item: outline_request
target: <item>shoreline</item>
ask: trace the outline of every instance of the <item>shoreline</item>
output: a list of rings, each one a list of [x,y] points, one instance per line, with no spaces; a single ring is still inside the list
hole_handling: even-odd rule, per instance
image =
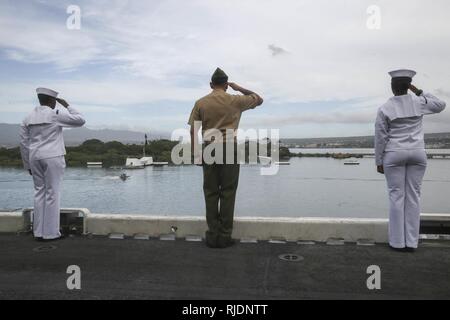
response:
[[[370,158],[374,157],[365,154],[355,153],[344,153],[340,152],[332,153],[328,152],[324,153],[303,153],[300,152],[296,153],[291,153],[289,157],[283,157],[279,160],[288,160],[292,158],[332,158],[336,160],[343,160],[353,158],[357,159]],[[19,169],[23,166],[21,160],[19,161],[14,161],[4,162],[0,161],[0,168],[12,168]],[[103,169],[122,170],[126,170],[129,168],[122,167],[119,165],[114,165],[112,166],[108,166],[102,167]],[[69,162],[67,164],[67,168],[82,168],[91,169],[84,165],[74,165]],[[176,165],[170,162],[166,166],[191,166],[195,164],[186,164]],[[450,150],[448,149],[429,149],[432,150]],[[429,159],[434,159],[433,155],[429,155]],[[448,153],[448,159],[450,159],[450,153]],[[244,164],[253,164],[247,162]]]

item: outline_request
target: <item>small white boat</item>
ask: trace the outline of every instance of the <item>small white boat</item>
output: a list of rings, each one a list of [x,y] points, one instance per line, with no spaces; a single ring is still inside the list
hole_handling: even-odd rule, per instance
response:
[[[349,161],[345,161],[344,164],[345,165],[360,165],[360,162],[357,160],[347,160]]]
[[[123,173],[119,176],[122,181],[125,181],[129,178],[131,177],[125,174],[127,173]]]
[[[153,162],[153,166],[164,166],[170,164],[167,162]]]
[[[101,162],[87,162],[87,168],[101,168],[103,167],[103,163]]]

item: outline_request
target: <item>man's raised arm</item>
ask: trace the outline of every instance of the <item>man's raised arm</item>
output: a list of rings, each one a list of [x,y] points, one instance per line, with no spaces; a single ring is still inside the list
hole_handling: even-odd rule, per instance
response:
[[[79,112],[74,108],[69,105],[65,100],[57,98],[56,100],[65,108],[66,108],[68,112],[62,112],[58,113],[57,118],[58,124],[63,127],[72,128],[80,127],[84,125],[85,124],[85,120],[81,113]]]
[[[250,90],[244,88],[240,86],[235,83],[231,82],[228,82],[229,86],[234,90],[240,92],[244,95],[246,96],[253,95],[257,100],[255,103],[255,107],[258,106],[262,105],[264,101],[261,96],[254,92]]]

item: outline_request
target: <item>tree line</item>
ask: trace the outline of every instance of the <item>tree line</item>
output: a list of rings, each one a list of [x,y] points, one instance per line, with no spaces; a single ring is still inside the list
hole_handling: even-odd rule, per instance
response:
[[[78,146],[66,147],[66,160],[67,166],[74,167],[85,167],[88,162],[102,162],[104,167],[121,166],[125,164],[127,157],[141,158],[143,155],[144,144],[124,144],[118,141],[104,142],[97,139],[92,139],[84,142]],[[145,148],[146,155],[152,157],[155,162],[167,162],[172,163],[171,158],[171,152],[174,146],[180,142],[163,139],[161,140],[149,141]],[[0,148],[0,166],[22,166],[21,156],[19,147],[14,148]],[[280,158],[286,158],[291,156],[289,149],[280,146]]]
[[[88,162],[103,162],[104,167],[119,166],[124,166],[127,157],[133,157],[142,158],[144,145],[140,144],[124,144],[118,141],[104,142],[97,139],[92,139],[84,142],[78,146],[66,147],[66,162],[68,166],[75,167],[85,167]],[[156,140],[154,141],[149,141],[145,147],[146,155],[153,157],[154,161],[163,162],[170,162],[172,148],[179,142],[167,140]],[[0,166],[22,166],[21,156],[19,147],[14,148],[0,148]]]

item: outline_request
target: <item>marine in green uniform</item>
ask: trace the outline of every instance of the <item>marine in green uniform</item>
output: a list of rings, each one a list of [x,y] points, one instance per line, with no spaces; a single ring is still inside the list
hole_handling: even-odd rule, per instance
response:
[[[208,134],[212,129],[221,130],[223,143],[236,143],[236,131],[238,127],[242,112],[257,107],[263,103],[263,99],[257,94],[234,83],[228,82],[228,76],[218,67],[212,76],[210,85],[212,89],[211,93],[197,101],[191,113],[189,121],[191,128],[191,142],[194,147],[198,132],[194,126],[195,121],[201,122],[203,140],[205,144],[210,143],[211,139]],[[208,227],[206,234],[206,245],[213,248],[224,248],[233,245],[232,234],[236,193],[238,185],[240,167],[235,156],[234,162],[230,164],[224,160],[219,163],[208,164],[202,163],[203,169],[204,182],[203,187],[206,206],[206,216]],[[233,95],[226,93],[229,87],[243,94]],[[231,131],[235,133],[231,136],[226,133]],[[224,158],[226,149],[224,145]]]

